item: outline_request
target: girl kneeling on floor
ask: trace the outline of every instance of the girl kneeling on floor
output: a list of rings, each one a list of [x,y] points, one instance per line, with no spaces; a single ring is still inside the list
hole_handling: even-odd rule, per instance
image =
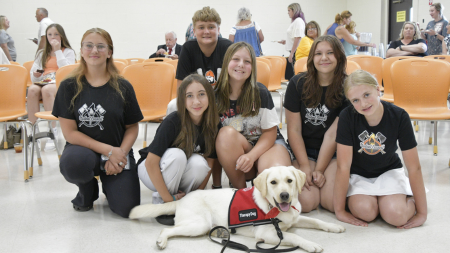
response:
[[[337,133],[337,169],[334,196],[334,205],[336,217],[341,221],[360,226],[367,226],[367,222],[374,220],[379,214],[386,222],[399,228],[413,228],[421,225],[427,220],[427,204],[424,184],[417,149],[417,145],[409,116],[406,111],[388,102],[380,101],[380,91],[376,79],[366,71],[357,70],[346,79],[344,87],[346,96],[352,105],[343,110],[340,114]],[[402,156],[409,175],[409,180],[406,175],[400,159],[397,153],[397,140],[402,151]],[[350,213],[345,210],[347,200]]]
[[[88,211],[93,207],[93,203],[99,196],[98,180],[93,176],[100,176],[103,191],[107,198],[110,209],[121,216],[127,219],[131,209],[135,206],[140,204],[140,186],[135,164],[132,148],[139,131],[138,122],[143,119],[133,88],[129,82],[120,76],[113,59],[113,42],[108,32],[99,28],[92,28],[83,35],[81,46],[81,57],[79,66],[61,84],[56,95],[52,114],[58,118],[67,143],[60,159],[60,170],[66,180],[78,186],[79,190],[77,195],[72,201],[75,211]]]
[[[307,64],[307,72],[301,73],[293,77],[288,84],[285,101],[288,139],[289,144],[295,156],[293,166],[301,170],[308,176],[304,188],[307,188],[299,196],[299,200],[302,205],[302,212],[309,212],[317,208],[320,203],[324,208],[333,212],[333,201],[334,181],[337,167],[336,160],[336,144],[335,140],[339,113],[348,105],[345,99],[343,85],[344,81],[347,76],[345,71],[346,61],[344,49],[340,41],[334,36],[327,35],[317,38],[311,48]]]
[[[177,111],[173,112],[167,116],[158,128],[153,141],[149,146],[139,151],[141,157],[138,163],[138,174],[140,179],[146,187],[153,191],[153,204],[159,204],[179,200],[191,191],[198,189],[204,189],[209,179],[213,158],[216,158],[214,142],[217,135],[219,119],[214,99],[214,93],[212,87],[205,77],[196,74],[192,74],[185,78],[178,89]],[[166,225],[173,225],[173,216],[158,216],[157,221]]]
[[[217,155],[230,181],[234,187],[240,189],[246,187],[246,180],[252,180],[256,175],[264,170],[273,166],[291,166],[291,159],[285,141],[278,128],[279,121],[275,107],[270,93],[265,86],[256,82],[256,59],[252,46],[244,42],[238,42],[230,46],[225,55],[222,70],[215,88],[216,100],[222,126],[217,137],[216,144]]]

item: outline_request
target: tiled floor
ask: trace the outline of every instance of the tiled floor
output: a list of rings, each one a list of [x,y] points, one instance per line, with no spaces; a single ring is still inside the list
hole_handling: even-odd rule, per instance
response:
[[[164,226],[159,224],[153,219],[134,221],[121,218],[111,212],[103,193],[94,204],[94,209],[84,213],[74,211],[70,200],[75,196],[77,189],[74,185],[67,183],[59,172],[58,159],[55,151],[42,153],[43,166],[35,166],[33,178],[26,184],[23,180],[23,165],[22,154],[17,154],[12,150],[0,150],[0,252],[135,252],[158,252],[155,240]],[[428,122],[420,122],[420,129],[416,135],[425,184],[429,191],[427,195],[428,205],[428,220],[422,227],[406,230],[400,230],[388,225],[379,218],[366,228],[352,226],[338,221],[333,214],[321,209],[305,215],[327,221],[341,224],[348,230],[341,234],[333,234],[320,231],[301,229],[292,229],[298,234],[323,246],[326,252],[422,252],[450,252],[450,169],[448,164],[450,156],[450,122],[438,123],[439,156],[433,156],[433,147],[427,143],[430,126]],[[221,247],[211,242],[206,236],[194,238],[171,238],[164,252],[220,252]],[[252,248],[255,244],[255,239],[239,236],[232,236],[233,240],[243,243]],[[142,203],[151,203],[151,192],[141,184]],[[134,147],[136,157],[143,142],[143,126]],[[152,124],[149,128],[149,144],[157,128],[157,124]],[[277,93],[273,93],[275,105],[279,111],[279,97]],[[59,145],[63,147],[64,141],[60,133]],[[286,137],[286,124],[281,131]],[[224,178],[223,185],[228,185],[228,181]],[[226,250],[226,252],[238,252],[231,250]]]

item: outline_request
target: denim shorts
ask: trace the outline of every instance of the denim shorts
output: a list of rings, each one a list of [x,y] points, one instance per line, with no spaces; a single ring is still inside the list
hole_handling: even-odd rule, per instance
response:
[[[295,157],[290,147],[285,141],[284,139],[276,139],[274,144],[278,144],[281,145],[286,148],[290,157],[291,162],[292,161],[296,158]],[[248,141],[252,146],[253,147],[255,146],[258,140],[248,140]]]
[[[317,160],[319,153],[320,149],[306,148],[306,151],[308,159],[312,161],[317,162]],[[290,154],[292,154],[291,159],[292,157],[292,161],[297,160],[289,144],[286,144],[287,147],[286,148],[288,149]],[[336,151],[333,155],[332,159],[336,159]]]

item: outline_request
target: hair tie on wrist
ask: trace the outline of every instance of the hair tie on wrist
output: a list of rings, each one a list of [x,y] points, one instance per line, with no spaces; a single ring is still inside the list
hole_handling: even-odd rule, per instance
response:
[[[172,195],[173,199],[173,201],[176,201],[176,199],[174,195]]]

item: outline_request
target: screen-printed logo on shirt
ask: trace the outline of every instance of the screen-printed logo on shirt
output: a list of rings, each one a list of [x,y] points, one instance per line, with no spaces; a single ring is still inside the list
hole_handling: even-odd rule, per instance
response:
[[[322,125],[325,129],[326,127],[325,121],[327,120],[327,114],[329,113],[329,109],[324,105],[321,106],[320,102],[316,108],[306,108],[307,112],[305,117],[306,119],[304,123],[310,122],[312,124],[317,126]]]
[[[79,128],[83,125],[93,128],[94,127],[99,126],[100,130],[104,130],[104,128],[101,123],[105,117],[103,116],[106,112],[103,107],[99,103],[96,107],[94,103],[92,103],[89,107],[85,104],[81,107],[78,109],[80,122],[78,126]]]
[[[217,79],[213,71],[212,70],[208,70],[204,75],[205,77],[211,85],[211,86],[215,86]],[[203,71],[200,67],[199,69],[198,67],[197,72],[199,75],[203,75]],[[219,77],[221,70],[221,68],[217,68],[217,74]]]
[[[375,155],[381,152],[381,154],[385,154],[386,153],[384,150],[386,145],[382,144],[386,141],[386,137],[383,134],[379,132],[375,135],[374,133],[369,134],[365,129],[358,137],[361,140],[360,145],[361,149],[357,151],[359,152],[357,153],[362,153],[363,152],[369,155]]]

